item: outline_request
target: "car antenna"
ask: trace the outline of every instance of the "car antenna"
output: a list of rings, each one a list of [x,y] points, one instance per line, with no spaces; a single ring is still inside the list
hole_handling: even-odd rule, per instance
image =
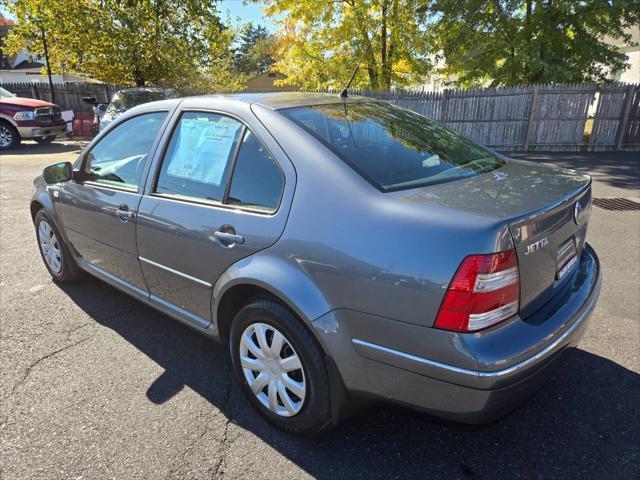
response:
[[[358,72],[360,67],[360,62],[359,62],[356,67],[349,81],[342,91],[340,92],[339,97],[342,98],[347,98],[348,96],[348,91]]]

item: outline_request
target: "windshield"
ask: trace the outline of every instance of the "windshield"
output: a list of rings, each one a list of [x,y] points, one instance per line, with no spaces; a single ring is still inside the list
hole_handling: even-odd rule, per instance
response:
[[[0,88],[0,98],[9,98],[16,97],[16,95],[8,91],[1,87]]]
[[[505,163],[488,150],[474,143],[463,136],[437,123],[411,111],[383,102],[363,102],[322,105],[281,110],[281,113],[309,132],[341,158],[368,181],[382,191],[392,191],[413,188],[473,176],[499,168]]]
[[[135,106],[154,101],[162,100],[170,98],[175,98],[175,92],[168,89],[166,90],[149,90],[127,91],[120,91],[115,94],[110,102],[107,110],[112,113],[117,112],[123,112],[134,107]]]

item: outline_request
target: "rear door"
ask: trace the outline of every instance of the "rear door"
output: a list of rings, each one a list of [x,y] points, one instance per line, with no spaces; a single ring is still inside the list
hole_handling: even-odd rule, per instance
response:
[[[185,100],[182,111],[168,135],[165,151],[157,158],[155,176],[150,179],[138,210],[137,239],[141,264],[153,302],[197,326],[206,327],[211,321],[212,287],[222,272],[235,262],[273,244],[279,237],[284,229],[295,181],[292,165],[265,129],[256,121],[247,105],[242,104],[215,111],[190,109],[190,100]],[[222,108],[226,101],[220,100]]]
[[[68,181],[63,186],[59,201],[63,221],[69,241],[80,256],[80,262],[143,297],[147,297],[147,289],[138,260],[135,228],[137,212],[141,197],[141,182],[147,160],[167,115],[167,111],[156,111],[142,114],[128,119],[110,131],[85,153],[81,165],[83,181]]]

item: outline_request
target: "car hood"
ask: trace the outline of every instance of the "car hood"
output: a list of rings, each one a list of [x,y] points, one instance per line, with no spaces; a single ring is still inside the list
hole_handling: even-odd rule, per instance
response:
[[[562,201],[590,185],[590,177],[577,172],[552,166],[523,161],[507,159],[504,166],[493,171],[468,178],[389,194],[401,201],[412,202],[458,210],[495,219],[509,219],[546,208],[550,205]]]
[[[35,108],[38,107],[53,107],[54,104],[44,101],[35,99],[19,97],[12,97],[10,98],[6,98],[0,99],[0,103],[5,105],[14,106]]]

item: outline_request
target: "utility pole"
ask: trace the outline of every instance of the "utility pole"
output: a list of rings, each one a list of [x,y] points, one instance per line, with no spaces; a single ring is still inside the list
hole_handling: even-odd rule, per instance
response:
[[[48,50],[45,31],[43,27],[40,27],[41,34],[44,52],[46,66],[48,77],[49,85],[51,96],[51,103],[55,103],[55,97],[54,86],[53,86],[51,70],[49,60]]]

